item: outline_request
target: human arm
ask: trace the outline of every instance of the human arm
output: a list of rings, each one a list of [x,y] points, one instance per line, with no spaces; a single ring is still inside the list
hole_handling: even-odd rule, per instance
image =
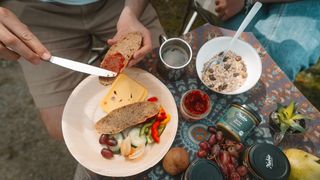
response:
[[[0,58],[8,60],[17,60],[21,55],[25,59],[34,64],[39,64],[41,61],[41,59],[50,59],[50,53],[31,31],[29,30],[27,26],[20,21],[11,11],[5,8],[0,7]]]
[[[245,0],[216,0],[215,2],[216,6],[215,10],[217,13],[219,18],[224,21],[227,20],[240,12],[245,6]],[[254,3],[258,1],[262,3],[279,3],[292,2],[297,0],[252,0],[252,3]]]
[[[133,59],[130,61],[129,66],[131,66],[135,64],[141,60],[146,54],[152,50],[152,46],[151,35],[150,31],[139,21],[139,18],[142,13],[147,5],[149,1],[145,0],[126,0],[125,5],[122,11],[118,21],[117,24],[117,32],[116,34],[113,38],[108,40],[108,44],[112,45],[113,44],[117,42],[121,37],[129,32],[138,31],[142,33],[143,37],[142,47],[133,55]]]

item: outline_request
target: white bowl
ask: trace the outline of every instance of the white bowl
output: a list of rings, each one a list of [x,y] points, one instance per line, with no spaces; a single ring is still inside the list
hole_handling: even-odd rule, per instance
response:
[[[259,55],[255,49],[248,43],[238,39],[234,43],[230,50],[240,56],[241,56],[247,68],[247,73],[248,75],[246,80],[243,85],[239,88],[233,91],[227,92],[220,92],[214,91],[221,94],[234,95],[243,93],[254,87],[260,78],[262,71],[262,66],[261,59]],[[228,45],[232,38],[233,37],[229,37],[225,36],[224,37],[220,37],[210,40],[203,45],[200,49],[197,55],[196,62],[196,68],[198,76],[203,83],[205,84],[201,78],[204,65],[210,59],[215,55],[226,49]]]

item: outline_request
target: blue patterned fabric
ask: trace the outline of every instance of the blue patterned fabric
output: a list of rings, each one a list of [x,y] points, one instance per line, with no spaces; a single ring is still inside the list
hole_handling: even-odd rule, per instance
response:
[[[262,8],[245,31],[252,32],[255,36],[278,65],[286,74],[290,80],[294,80],[296,74],[300,71],[316,63],[320,55],[320,0],[304,0],[290,3],[264,4]],[[229,29],[236,30],[244,18],[246,14],[239,14],[222,25],[224,27]]]

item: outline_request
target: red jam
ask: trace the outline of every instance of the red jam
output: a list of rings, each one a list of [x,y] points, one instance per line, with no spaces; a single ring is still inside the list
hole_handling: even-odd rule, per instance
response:
[[[125,64],[124,65],[125,60],[124,56],[120,53],[114,53],[116,54],[112,54],[106,57],[101,65],[102,68],[113,71],[119,73],[124,66]]]
[[[194,91],[189,92],[185,97],[183,102],[186,108],[189,112],[193,114],[197,114],[197,115],[205,113],[208,109],[209,105],[209,98],[207,94],[203,94],[203,93],[197,90],[192,90]]]
[[[181,100],[180,107],[181,112],[185,120],[197,120],[205,118],[209,113],[211,109],[211,104],[209,96],[204,92],[200,90],[188,90],[183,96]]]

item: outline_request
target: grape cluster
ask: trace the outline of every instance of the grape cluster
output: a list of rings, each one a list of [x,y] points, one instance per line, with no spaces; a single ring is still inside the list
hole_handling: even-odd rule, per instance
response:
[[[234,180],[246,179],[248,172],[247,167],[239,164],[238,160],[241,153],[244,149],[243,144],[234,141],[226,138],[224,138],[222,131],[217,131],[216,127],[210,125],[207,130],[211,134],[208,140],[199,143],[199,149],[196,155],[200,158],[206,158],[216,162],[219,166],[222,172],[227,179]]]
[[[101,151],[101,154],[104,158],[109,159],[111,159],[113,156],[113,152],[109,149],[111,145],[112,146],[116,146],[118,142],[117,141],[115,138],[110,136],[106,134],[102,134],[99,139],[99,143],[102,145],[106,145],[107,147],[108,148],[104,147]]]

